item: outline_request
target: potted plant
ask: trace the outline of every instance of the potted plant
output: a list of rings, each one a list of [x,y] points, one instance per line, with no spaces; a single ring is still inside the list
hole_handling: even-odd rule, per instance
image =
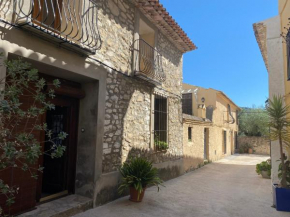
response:
[[[271,164],[269,160],[268,161],[264,161],[259,164],[256,165],[256,171],[258,175],[262,175],[263,179],[264,178],[270,179],[271,175]]]
[[[125,190],[129,188],[130,194],[130,200],[136,202],[141,202],[144,196],[145,191],[148,186],[153,185],[157,186],[159,192],[159,185],[162,185],[163,181],[159,178],[157,168],[154,168],[151,162],[144,158],[142,158],[136,157],[138,158],[133,158],[128,161],[130,162],[125,162],[120,169],[120,172],[122,176],[121,186],[120,184],[119,189],[119,193],[122,194]]]
[[[247,143],[246,146],[247,144],[248,154],[253,154],[254,150],[253,152],[253,146],[252,145]]]
[[[169,147],[167,142],[163,141],[159,141],[155,143],[155,146],[158,151],[166,151]]]
[[[278,211],[286,211],[290,212],[290,194],[289,177],[287,180],[287,171],[288,171],[285,153],[283,152],[283,148],[290,145],[290,140],[290,130],[289,132],[290,122],[287,117],[290,113],[289,106],[283,104],[283,98],[280,96],[273,96],[273,99],[269,99],[269,103],[267,108],[267,112],[269,116],[269,123],[270,131],[269,136],[272,141],[278,140],[279,143],[280,157],[281,164],[280,169],[280,174],[279,176],[280,180],[280,184],[273,184],[273,193],[274,205]]]

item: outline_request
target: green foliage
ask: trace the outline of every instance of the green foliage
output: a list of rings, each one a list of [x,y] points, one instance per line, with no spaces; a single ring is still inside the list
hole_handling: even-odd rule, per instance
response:
[[[269,118],[268,120],[268,115],[265,109],[263,108],[255,108],[251,109],[249,108],[245,108],[240,112],[239,117],[239,128],[240,134],[248,136],[264,136],[268,134],[269,129],[267,125]]]
[[[239,147],[239,153],[248,153],[248,151],[250,148],[254,148],[253,147],[251,144],[247,143],[242,143],[244,144],[240,144]]]
[[[289,129],[290,123],[287,117],[290,115],[289,105],[284,105],[284,101],[282,96],[273,96],[273,98],[269,100],[269,104],[267,108],[267,112],[269,116],[269,120],[268,125],[270,128],[269,138],[273,141],[278,140],[279,142],[281,166],[281,177],[280,175],[281,181],[280,186],[284,188],[287,188],[287,166],[285,162],[286,158],[285,159],[285,155],[283,152],[283,147],[287,148],[288,147],[289,149],[290,139],[290,133]]]
[[[290,162],[288,159],[285,163],[286,169],[286,173],[285,171],[286,175],[286,180],[288,185],[290,185]],[[278,175],[279,179],[282,179],[282,165],[280,162],[279,166],[279,170],[277,171],[279,171]]]
[[[35,168],[36,163],[41,155],[45,154],[54,158],[61,157],[65,150],[65,146],[54,144],[55,139],[65,140],[67,134],[63,132],[59,134],[56,139],[51,137],[51,130],[47,129],[47,123],[41,123],[41,116],[48,110],[56,108],[49,100],[54,97],[54,89],[60,86],[59,80],[54,80],[52,87],[47,93],[45,89],[49,86],[44,78],[40,78],[37,70],[31,68],[31,65],[19,59],[17,60],[3,61],[7,69],[6,77],[0,78],[0,86],[3,87],[0,92],[0,116],[1,120],[0,125],[0,171],[7,170],[17,167],[30,173],[31,177],[37,178],[37,173],[43,171],[42,167]],[[0,179],[0,194],[5,195],[7,199],[5,204],[10,205],[14,203],[15,196],[19,189],[9,185]],[[42,131],[47,135],[48,141],[40,141],[35,138],[33,133],[35,130]],[[33,100],[30,104],[28,108],[23,108],[20,97],[25,97]],[[42,144],[45,142],[51,143],[51,149],[43,153],[42,150]],[[4,215],[1,208],[0,206],[0,216]]]
[[[158,141],[160,142],[155,143],[155,148],[156,146],[157,150],[167,150],[169,147],[167,142],[163,141]]]
[[[122,181],[120,186],[119,187],[119,193],[121,194],[127,189],[130,187],[134,187],[138,192],[138,199],[144,188],[145,188],[149,185],[153,185],[157,186],[159,192],[159,185],[162,185],[163,181],[159,178],[157,168],[154,168],[151,162],[143,158],[134,158],[129,161],[130,162],[125,162],[120,169],[120,172],[122,176]]]
[[[256,171],[258,175],[260,175],[262,171],[266,171],[268,176],[271,176],[271,162],[269,161],[265,161],[261,162],[262,163],[256,165]]]

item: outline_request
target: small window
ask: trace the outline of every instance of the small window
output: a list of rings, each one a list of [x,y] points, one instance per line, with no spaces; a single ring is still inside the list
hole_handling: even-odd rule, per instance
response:
[[[188,141],[191,142],[192,140],[192,128],[190,127],[188,127]]]
[[[182,111],[184,114],[193,115],[192,106],[192,93],[188,93],[186,94],[182,94]]]
[[[227,132],[225,131],[223,131],[223,151],[225,155],[227,152]]]
[[[167,98],[161,95],[159,95],[155,94],[154,113],[154,140],[155,150],[160,151],[168,149],[167,132],[168,119],[167,106]]]

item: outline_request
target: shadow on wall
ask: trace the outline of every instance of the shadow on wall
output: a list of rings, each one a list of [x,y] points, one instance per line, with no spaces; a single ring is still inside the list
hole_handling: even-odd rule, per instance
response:
[[[152,162],[159,172],[160,178],[165,181],[172,179],[199,168],[204,165],[204,159],[190,156],[179,156],[170,154],[165,151],[159,152],[153,151],[155,150],[146,149],[132,148],[129,152],[127,159],[128,162],[131,158],[138,157],[143,157],[147,159]],[[118,188],[121,178],[119,171],[118,171],[107,174],[104,174],[101,182],[96,184],[102,187],[97,189],[96,195],[95,206],[99,206],[126,195],[128,195],[128,191],[122,195],[118,195]]]

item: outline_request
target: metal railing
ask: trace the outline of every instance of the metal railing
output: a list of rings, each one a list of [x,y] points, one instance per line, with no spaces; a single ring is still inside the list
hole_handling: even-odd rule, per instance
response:
[[[166,80],[166,76],[163,70],[162,61],[162,55],[154,48],[145,41],[142,39],[137,39],[139,40],[135,40],[133,45],[134,47],[135,62],[134,69],[136,73],[137,76],[141,76],[158,83],[162,83]]]
[[[89,52],[94,52],[101,47],[101,40],[98,28],[98,12],[96,3],[91,0],[0,0],[0,18],[16,26],[21,27],[33,28],[51,36],[59,40],[59,44],[66,43],[91,51]]]

